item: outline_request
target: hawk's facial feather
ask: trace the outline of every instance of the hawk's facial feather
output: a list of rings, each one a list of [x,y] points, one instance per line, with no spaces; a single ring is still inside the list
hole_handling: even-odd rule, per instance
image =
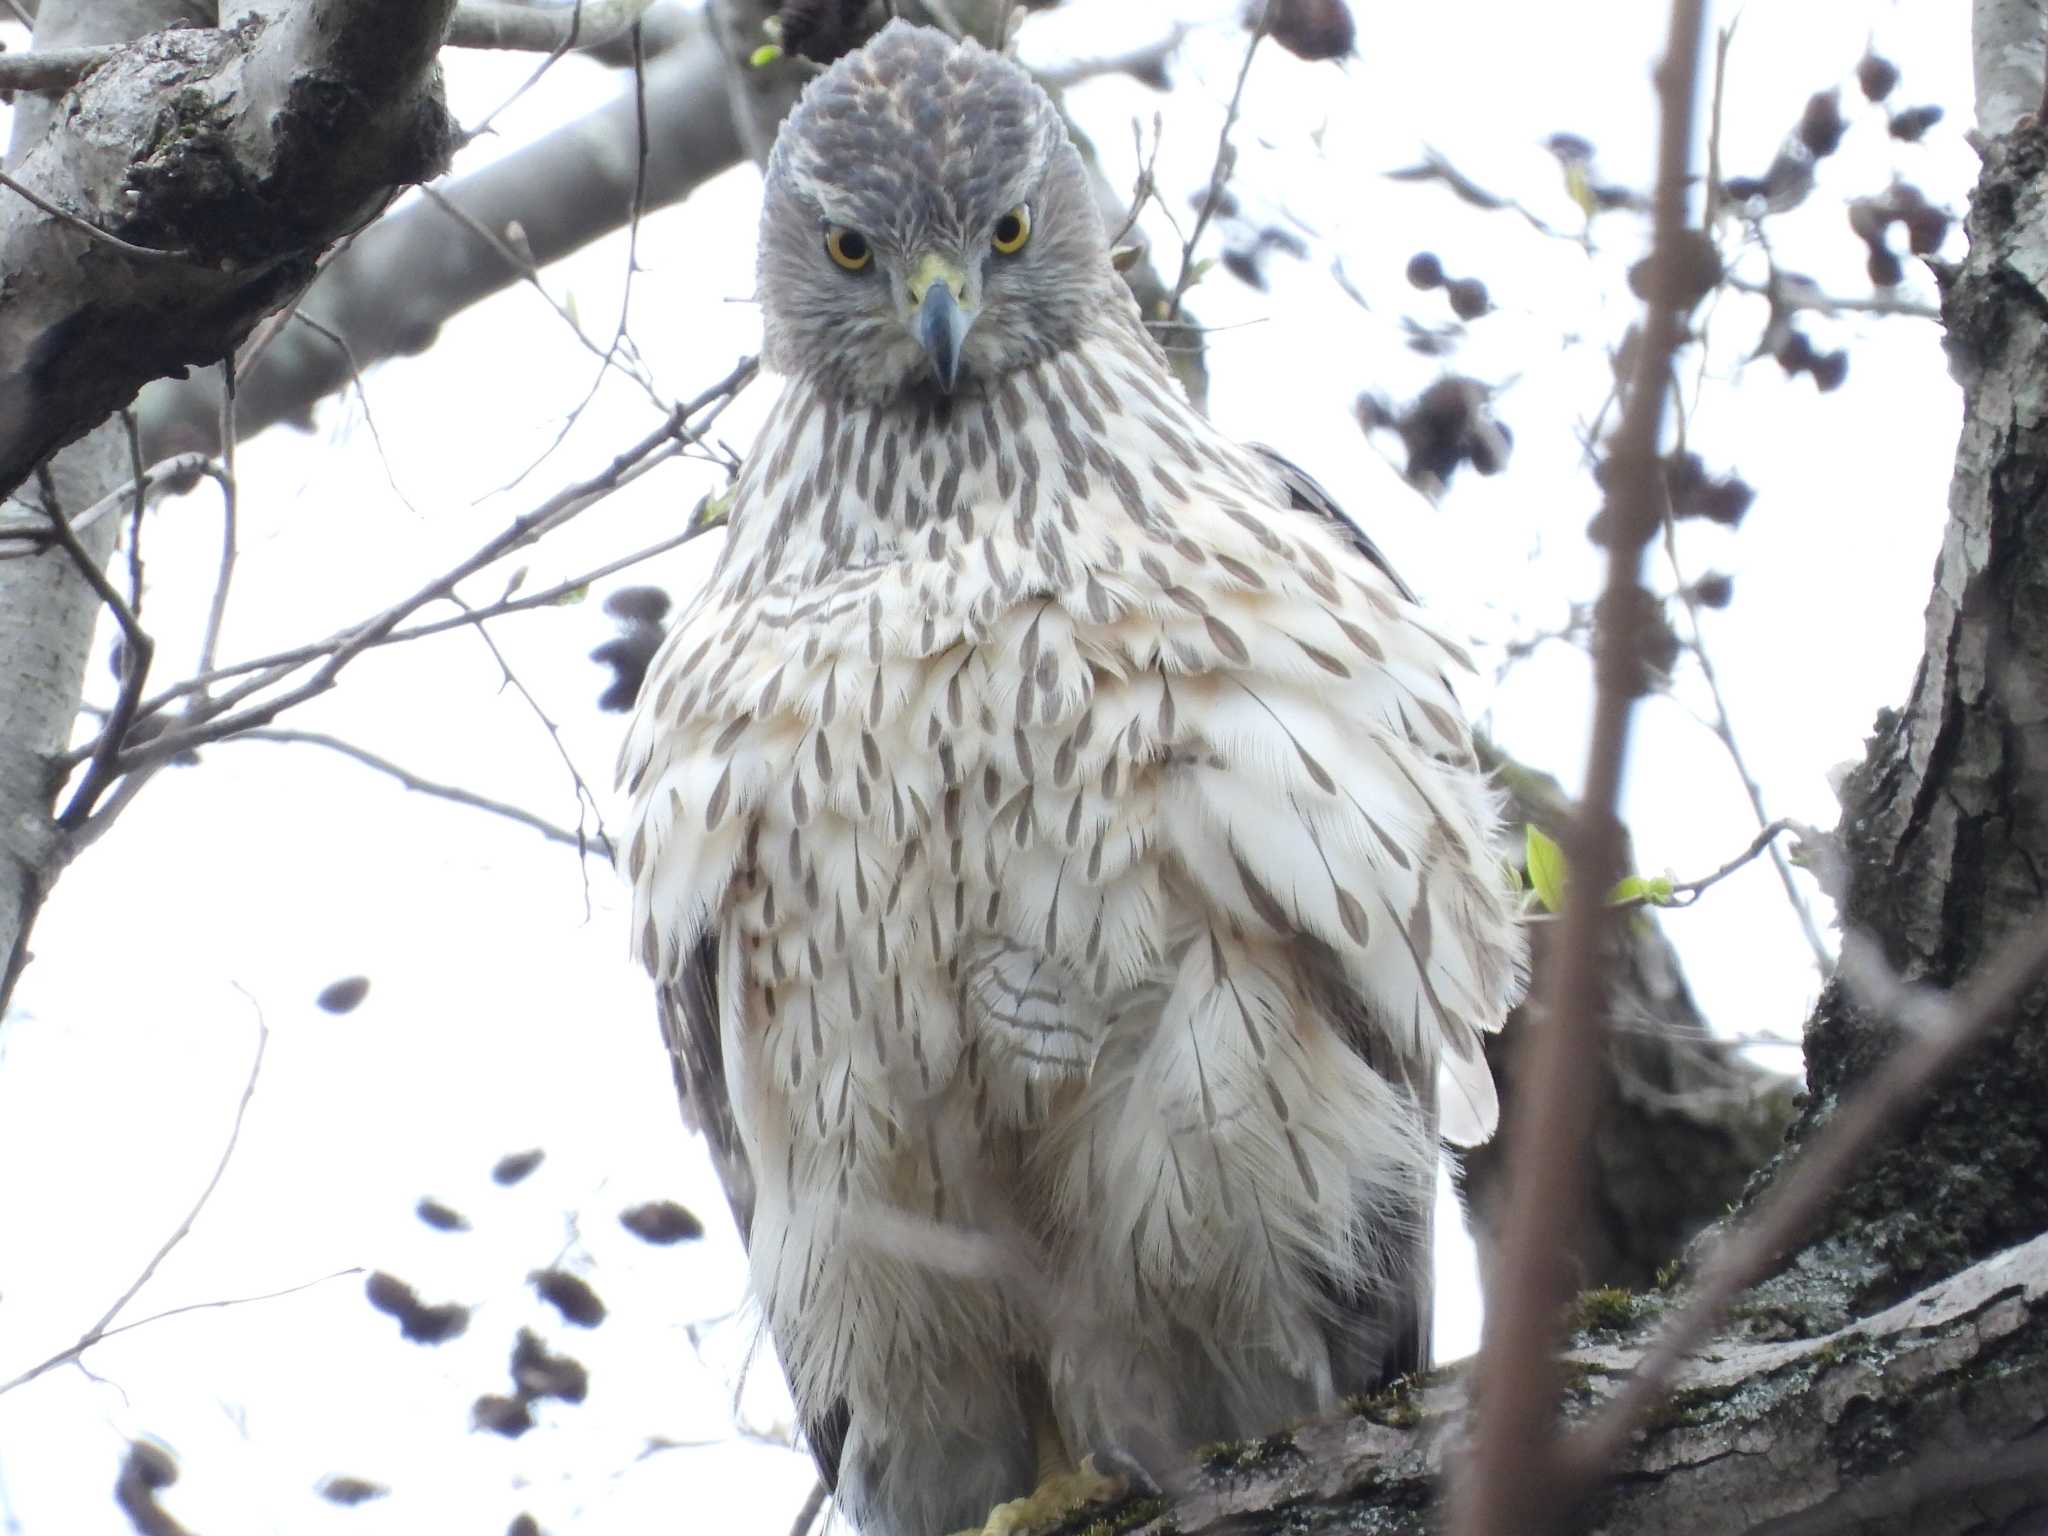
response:
[[[942,372],[962,391],[1073,346],[1115,283],[1102,226],[1082,166],[1053,104],[1020,68],[976,45],[898,22],[814,80],[779,136],[767,173],[758,271],[769,367],[808,376],[829,392],[851,400],[887,400],[945,387]],[[945,271],[959,313],[941,328],[924,304],[933,270]],[[870,259],[851,263],[840,254],[850,239]]]

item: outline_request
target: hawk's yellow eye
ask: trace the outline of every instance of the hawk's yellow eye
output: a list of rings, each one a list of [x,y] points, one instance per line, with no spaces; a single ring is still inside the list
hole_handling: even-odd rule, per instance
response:
[[[852,229],[835,226],[827,230],[825,241],[827,252],[837,265],[848,271],[858,271],[868,266],[872,259],[871,248],[865,236]]]
[[[1031,225],[1029,205],[1020,204],[1005,214],[996,222],[992,234],[992,245],[997,252],[1005,255],[1017,253],[1029,240]]]

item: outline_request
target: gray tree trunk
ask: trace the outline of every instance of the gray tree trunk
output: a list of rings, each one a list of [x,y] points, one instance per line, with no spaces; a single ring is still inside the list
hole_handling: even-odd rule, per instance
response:
[[[452,141],[435,61],[455,0],[302,0],[265,22],[221,32],[188,0],[44,0],[36,22],[39,46],[129,45],[58,102],[31,99],[18,110],[7,163],[13,178],[104,234],[98,239],[12,191],[0,198],[0,269],[8,279],[0,316],[0,490],[18,507],[78,514],[127,479],[124,433],[101,425],[153,377],[229,357],[258,321],[302,290],[323,247],[371,219],[405,182],[440,170]],[[85,828],[59,824],[57,754],[69,744],[98,604],[72,559],[57,549],[0,563],[0,1011],[26,963],[34,916]],[[110,517],[88,535],[93,559],[104,562],[117,521]]]

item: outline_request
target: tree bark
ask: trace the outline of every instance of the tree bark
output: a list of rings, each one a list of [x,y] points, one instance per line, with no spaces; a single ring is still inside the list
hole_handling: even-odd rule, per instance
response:
[[[439,168],[451,139],[434,60],[453,0],[312,0],[267,23],[253,20],[228,32],[190,28],[205,17],[187,0],[45,0],[36,39],[49,46],[130,45],[60,102],[25,102],[16,120],[8,174],[44,200],[127,244],[179,254],[150,259],[96,238],[11,190],[0,190],[0,271],[8,274],[0,318],[0,491],[13,491],[42,465],[39,483],[15,505],[76,514],[119,486],[128,460],[120,428],[99,426],[151,376],[227,356],[258,319],[303,287],[319,247],[373,217],[396,185]],[[34,917],[71,852],[73,830],[59,825],[54,804],[63,780],[55,765],[74,725],[99,602],[70,557],[57,549],[0,564],[0,884],[0,1013],[25,965]],[[117,523],[110,517],[86,536],[88,557],[104,562]]]
[[[309,427],[315,403],[350,384],[351,370],[426,349],[453,315],[524,278],[527,272],[429,200],[378,221],[327,262],[299,304],[300,311],[340,338],[346,350],[310,326],[288,327],[269,344],[238,385],[236,425],[245,436],[282,421]],[[631,213],[639,150],[636,104],[630,87],[617,100],[446,188],[449,204],[501,237],[516,222],[538,268],[624,226]],[[724,57],[701,16],[675,19],[668,47],[647,66],[647,209],[670,205],[743,158],[724,96]],[[218,451],[218,380],[203,377],[160,380],[144,388],[139,407],[148,462],[186,450]]]
[[[1843,928],[1870,941],[1901,980],[1942,991],[1952,988],[2048,898],[2048,411],[2048,296],[2048,131],[2035,121],[1989,144],[1969,219],[1971,248],[1943,303],[1952,368],[1965,388],[1964,421],[1927,625],[1926,651],[1904,710],[1881,715],[1866,758],[1847,787],[1841,835],[1849,873]],[[2048,1000],[2039,991],[1831,1205],[1827,1227],[1797,1261],[1760,1290],[1798,1331],[1823,1331],[2048,1228]],[[1791,1134],[1803,1142],[1896,1042],[1897,1028],[1870,1020],[1839,981],[1825,992],[1808,1030],[1809,1101]]]
[[[84,673],[101,601],[70,556],[54,546],[39,554],[0,561],[0,798],[0,1018],[29,957],[28,942],[35,918],[65,858],[65,839],[52,814],[61,779],[54,762],[68,743],[82,697]],[[108,423],[48,460],[36,485],[22,489],[9,508],[77,515],[118,485],[127,456],[120,425]],[[84,0],[47,0],[37,16],[36,43],[55,48],[124,42],[160,27],[186,24],[198,18],[189,0],[107,4]],[[27,98],[17,104],[6,165],[11,175],[51,136],[58,112],[57,101]],[[103,565],[114,544],[115,518],[81,535],[88,557]],[[0,201],[15,196],[0,188]]]
[[[1784,1342],[1723,1341],[1688,1364],[1665,1411],[1639,1434],[1606,1492],[1582,1513],[1576,1530],[1632,1536],[1847,1536],[2015,1536],[2040,1530],[2048,1512],[2048,1462],[2037,1426],[2048,1420],[2048,1236],[2043,1236],[1835,1332]],[[1207,1447],[1166,1502],[1129,1505],[1107,1528],[1140,1536],[1347,1533],[1418,1536],[1440,1530],[1435,1490],[1465,1454],[1465,1374],[1456,1369],[1382,1393],[1345,1419],[1321,1421],[1256,1441]],[[1600,1410],[1642,1354],[1641,1345],[1606,1334],[1585,1335],[1564,1356],[1571,1383],[1566,1418],[1577,1422]],[[1092,1529],[1083,1519],[1064,1528],[1063,1536]]]
[[[63,101],[63,114],[13,162],[14,179],[74,219],[62,219],[17,194],[0,199],[0,270],[9,273],[8,303],[0,309],[0,491],[16,487],[37,463],[122,407],[147,380],[226,357],[260,319],[305,287],[321,248],[371,220],[399,186],[438,172],[453,143],[434,61],[454,0],[308,0],[270,21],[251,20],[231,30],[188,28],[150,32],[81,82]]]

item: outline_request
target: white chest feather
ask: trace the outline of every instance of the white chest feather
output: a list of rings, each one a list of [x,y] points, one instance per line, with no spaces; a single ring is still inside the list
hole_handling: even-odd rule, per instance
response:
[[[640,950],[651,971],[671,976],[707,930],[718,939],[725,1065],[738,1122],[763,1186],[755,1259],[772,1314],[785,1283],[759,1226],[797,1233],[814,1202],[1028,1230],[1054,1253],[1088,1243],[1074,1223],[1109,1204],[1142,1286],[1189,1264],[1227,1270],[1240,1237],[1228,1217],[1233,1165],[1295,1190],[1285,1240],[1310,1249],[1355,1250],[1362,1159],[1405,1181],[1428,1156],[1414,1124],[1359,1130],[1359,1114],[1397,1115],[1345,1031],[1375,1028],[1404,1060],[1447,1063],[1446,1123],[1483,1136],[1493,1108],[1475,1031],[1497,1027],[1518,984],[1521,950],[1490,842],[1493,811],[1443,671],[1463,661],[1322,519],[1289,508],[1270,475],[1171,397],[1137,345],[1110,337],[1088,352],[1011,378],[942,419],[841,412],[798,388],[783,398],[735,494],[733,536],[716,574],[657,657],[620,764],[634,804],[627,848]],[[1185,1171],[1182,1142],[1235,1150]],[[1361,1004],[1330,1018],[1328,977]],[[798,1389],[835,1390],[843,1363]]]

